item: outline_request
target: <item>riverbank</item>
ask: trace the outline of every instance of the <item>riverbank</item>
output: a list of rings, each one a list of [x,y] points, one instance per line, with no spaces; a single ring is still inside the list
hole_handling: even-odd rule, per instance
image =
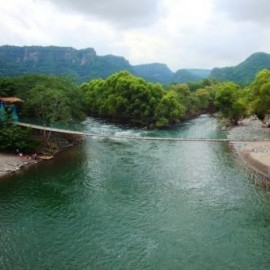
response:
[[[33,164],[35,164],[39,161],[26,156],[21,157],[18,155],[8,154],[4,153],[0,153],[0,177],[13,173],[14,173],[24,168]]]
[[[257,142],[252,140],[261,139],[259,140],[270,139],[270,128],[264,128],[262,122],[256,118],[252,117],[242,121],[240,125],[232,128],[228,132],[228,137],[230,140],[239,139],[250,140],[250,142],[232,142],[233,147],[246,165],[267,178],[270,179],[270,141],[261,141]],[[0,153],[0,177],[16,172],[42,160],[39,159],[33,159],[27,156],[21,157],[12,154]],[[53,134],[52,139],[51,149],[44,149],[39,155],[51,155],[53,156],[72,146],[82,142],[83,138],[80,136]]]
[[[22,156],[14,154],[6,153],[0,153],[0,178],[17,172],[34,164],[36,164],[41,161],[45,161],[51,159],[56,155],[61,152],[73,146],[81,143],[85,139],[81,136],[75,135],[52,133],[51,139],[50,143],[43,145],[38,152],[38,155],[35,154],[35,156],[25,155]]]
[[[239,126],[233,127],[230,131],[229,129],[228,138],[232,140],[235,139],[239,139],[250,140],[250,142],[233,142],[233,145],[236,151],[244,163],[250,168],[267,178],[270,179],[270,141],[254,141],[257,140],[263,140],[270,139],[270,129],[265,127],[261,121],[254,117],[250,117],[250,118],[243,120]]]

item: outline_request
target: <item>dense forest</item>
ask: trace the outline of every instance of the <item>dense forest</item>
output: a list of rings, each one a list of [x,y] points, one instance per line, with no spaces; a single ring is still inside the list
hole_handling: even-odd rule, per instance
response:
[[[184,73],[175,73],[168,68],[166,64],[155,63],[139,65],[132,65],[123,57],[112,55],[99,56],[93,48],[82,49],[78,50],[70,47],[45,46],[26,46],[22,47],[5,45],[7,46],[0,46],[0,76],[18,76],[28,74],[46,74],[72,77],[75,81],[79,83],[98,78],[106,78],[111,75],[122,70],[126,70],[136,76],[141,77],[150,82],[156,82],[164,84],[169,84],[173,82],[187,82],[191,79],[199,80],[208,76],[211,70],[186,69]]]
[[[253,54],[244,61],[238,65],[232,67],[218,68],[214,68],[211,72],[210,77],[215,78],[221,81],[230,81],[241,84],[250,84],[254,79],[257,73],[263,69],[270,69],[270,54],[269,54],[261,52],[259,53],[255,53]]]
[[[83,93],[87,111],[88,114],[110,119],[118,121],[122,121],[142,126],[159,127],[165,127],[170,125],[185,118],[189,118],[208,110],[211,106],[211,102],[210,91],[195,91],[191,92],[187,84],[173,84],[165,88],[158,84],[150,83],[138,77],[133,76],[128,71],[124,71],[115,74],[109,77],[105,80],[101,79],[91,81],[80,86]],[[212,80],[206,80],[197,85],[198,88],[204,85],[212,86]]]
[[[14,78],[6,77],[0,78],[0,97],[14,96],[18,97],[24,101],[22,105],[18,106],[20,117],[26,117],[37,120],[44,125],[50,125],[57,123],[80,122],[88,115],[147,128],[165,128],[177,122],[194,117],[202,113],[216,113],[220,117],[226,120],[227,124],[237,124],[238,120],[249,115],[254,114],[263,120],[266,115],[270,113],[270,70],[264,69],[258,73],[252,83],[246,87],[230,82],[221,82],[211,79],[205,79],[197,82],[177,84],[162,86],[161,84],[148,82],[141,78],[133,75],[127,71],[122,71],[114,74],[105,79],[97,79],[77,85],[71,78],[43,75],[27,75]],[[0,149],[13,149],[19,147],[23,149],[32,149],[38,146],[31,138],[31,131],[11,125],[8,117],[0,122]]]
[[[82,49],[78,50],[70,47],[65,47],[49,46],[45,47],[41,46],[26,46],[22,47],[5,45],[7,46],[0,46],[0,76],[21,76],[27,74],[46,74],[71,77],[78,83],[80,83],[100,78],[106,79],[109,76],[120,71],[125,70],[136,76],[140,77],[150,82],[154,82],[168,85],[172,83],[183,83],[200,81],[205,78],[212,78],[221,81],[231,81],[240,84],[250,84],[254,79],[257,73],[264,68],[270,69],[270,55],[262,52],[253,54],[240,64],[232,67],[216,68],[211,70],[205,69],[190,69],[184,68],[174,72],[166,65],[161,63],[154,63],[138,65],[132,65],[123,57],[111,55],[99,56],[93,48]],[[181,65],[181,60],[178,64]]]

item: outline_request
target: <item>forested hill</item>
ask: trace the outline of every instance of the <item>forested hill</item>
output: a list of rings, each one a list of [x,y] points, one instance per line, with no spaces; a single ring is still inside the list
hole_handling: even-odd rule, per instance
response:
[[[172,77],[173,79],[174,74],[165,64],[155,63],[151,64],[149,64],[139,65],[133,66],[134,75],[144,78],[145,80],[163,83],[168,84],[172,82]]]
[[[75,78],[79,82],[87,81],[94,78],[100,77],[104,78],[123,69],[130,71],[132,68],[128,61],[122,57],[112,56],[114,55],[101,56],[97,56],[94,49],[90,48],[78,50],[68,47],[61,47],[51,46],[47,47],[35,46],[24,47],[10,46],[0,46],[0,76],[15,76],[29,73],[71,76]]]
[[[105,78],[112,74],[122,70],[126,70],[149,81],[167,84],[174,82],[185,82],[192,78],[192,73],[197,71],[193,70],[187,71],[189,76],[176,75],[164,64],[157,63],[132,66],[125,58],[112,55],[98,56],[93,48],[77,50],[70,47],[64,47],[50,46],[46,47],[38,46],[26,46],[22,47],[5,45],[7,46],[0,46],[0,76],[15,76],[29,73],[38,74],[45,74],[71,76],[75,78],[79,82],[83,82],[91,80],[95,78]],[[200,78],[205,78],[204,72]],[[198,79],[197,74],[194,78]]]
[[[263,69],[270,69],[270,54],[259,52],[257,53],[253,54],[244,61],[238,65],[233,67],[218,68],[214,68],[211,72],[210,77],[215,78],[222,81],[232,81],[238,83],[242,83],[247,84],[251,82],[255,77],[256,74]]]
[[[173,82],[182,83],[199,81],[203,79],[208,77],[211,71],[212,70],[200,69],[179,69],[174,75],[172,79]]]
[[[132,65],[123,57],[116,56],[112,55],[98,56],[93,48],[82,49],[78,50],[70,47],[65,47],[49,46],[45,47],[41,46],[26,46],[22,47],[5,45],[0,47],[0,76],[16,76],[30,73],[37,74],[44,74],[70,76],[74,78],[79,83],[88,81],[97,78],[105,78],[119,71],[126,70],[133,74],[151,82],[158,82],[164,84],[193,82],[201,80],[208,77],[215,78],[222,81],[232,81],[238,83],[249,83],[255,78],[255,74],[265,68],[270,70],[270,54],[264,53],[256,53],[252,55],[239,65],[233,67],[215,68],[211,71],[206,69],[181,69],[173,73],[165,64],[157,63],[138,65]],[[181,65],[181,59],[179,59],[179,65]]]

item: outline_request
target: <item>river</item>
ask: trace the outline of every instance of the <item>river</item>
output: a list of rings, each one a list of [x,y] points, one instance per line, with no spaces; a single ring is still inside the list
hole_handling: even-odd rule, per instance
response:
[[[18,174],[0,181],[0,269],[131,269],[189,269],[193,270],[210,269],[270,269],[270,192],[255,184],[258,176],[245,168],[237,158],[228,143],[148,141],[120,139],[108,139],[88,138],[83,144],[58,155],[54,160],[38,164]],[[215,119],[205,116],[177,125],[169,130],[151,131],[128,128],[90,119],[84,123],[88,131],[111,135],[153,136],[170,137],[191,137],[224,138],[226,134],[218,130]]]

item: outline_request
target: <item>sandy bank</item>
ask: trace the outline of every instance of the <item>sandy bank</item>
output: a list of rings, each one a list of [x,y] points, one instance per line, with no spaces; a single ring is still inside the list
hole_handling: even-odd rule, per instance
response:
[[[2,153],[0,151],[0,177],[16,172],[26,167],[39,162],[39,161],[52,159],[55,155],[72,147],[83,142],[84,138],[83,136],[58,133],[53,132],[51,136],[50,142],[45,144],[39,149],[37,158],[35,159],[25,156],[21,157],[17,155]]]
[[[259,140],[270,139],[270,128],[263,128],[263,123],[259,120],[255,118],[249,118],[242,121],[240,126],[235,127],[230,130],[228,135],[229,139],[241,139],[251,140],[251,142],[236,142],[232,144],[245,164],[262,175],[270,179],[270,141],[264,141],[252,142],[252,140]]]
[[[24,157],[19,157],[18,155],[14,155],[10,154],[0,153],[0,177],[1,177],[8,174],[13,173],[20,170],[21,169],[26,166],[37,163],[37,161],[30,158]]]
[[[239,154],[242,159],[249,167],[270,179],[270,142],[252,142],[250,143],[249,143],[244,147],[238,151]]]

